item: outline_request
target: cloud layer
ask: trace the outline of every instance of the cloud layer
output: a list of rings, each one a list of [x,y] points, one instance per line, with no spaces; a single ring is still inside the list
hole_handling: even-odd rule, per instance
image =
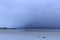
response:
[[[29,25],[30,26],[34,26],[35,25],[41,27],[41,26],[45,28],[48,27],[54,27],[54,28],[56,27],[60,28],[60,1],[59,3],[60,0],[0,0],[0,27],[7,27],[11,28],[16,27],[17,28],[21,27],[25,27]]]

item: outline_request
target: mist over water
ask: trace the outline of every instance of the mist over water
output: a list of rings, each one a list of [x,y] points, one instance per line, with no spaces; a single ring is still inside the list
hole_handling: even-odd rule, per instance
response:
[[[16,27],[17,28],[31,26],[32,27],[36,26],[37,27],[38,25],[38,28],[42,28],[40,27],[45,28],[51,28],[49,27],[53,28],[51,27],[56,28],[60,28],[60,1],[59,3],[60,0],[0,0],[0,27],[7,27],[11,28]]]

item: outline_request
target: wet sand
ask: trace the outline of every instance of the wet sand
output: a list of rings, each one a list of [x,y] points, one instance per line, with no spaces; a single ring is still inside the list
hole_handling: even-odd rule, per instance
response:
[[[59,30],[55,31],[50,31],[52,30],[48,31],[47,30],[45,31],[40,31],[36,30],[36,31],[32,29],[34,31],[29,30],[19,29],[0,29],[0,40],[60,40],[60,30],[58,31]]]

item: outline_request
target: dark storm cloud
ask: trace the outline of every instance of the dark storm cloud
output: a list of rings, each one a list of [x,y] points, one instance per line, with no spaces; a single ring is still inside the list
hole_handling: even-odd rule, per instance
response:
[[[29,28],[58,28],[56,27],[60,28],[60,7],[59,2],[60,4],[59,0],[49,0],[51,1],[45,0],[0,0],[0,27],[5,27],[3,26],[13,28],[13,27],[20,28],[20,27],[24,28],[29,26]]]

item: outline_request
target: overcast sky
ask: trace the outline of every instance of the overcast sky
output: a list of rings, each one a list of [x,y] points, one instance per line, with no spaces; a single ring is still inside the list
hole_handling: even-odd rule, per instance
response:
[[[23,27],[28,25],[29,24],[34,24],[45,27],[45,26],[49,26],[53,27],[51,26],[55,27],[59,27],[60,25],[60,0],[0,0],[0,27]]]

